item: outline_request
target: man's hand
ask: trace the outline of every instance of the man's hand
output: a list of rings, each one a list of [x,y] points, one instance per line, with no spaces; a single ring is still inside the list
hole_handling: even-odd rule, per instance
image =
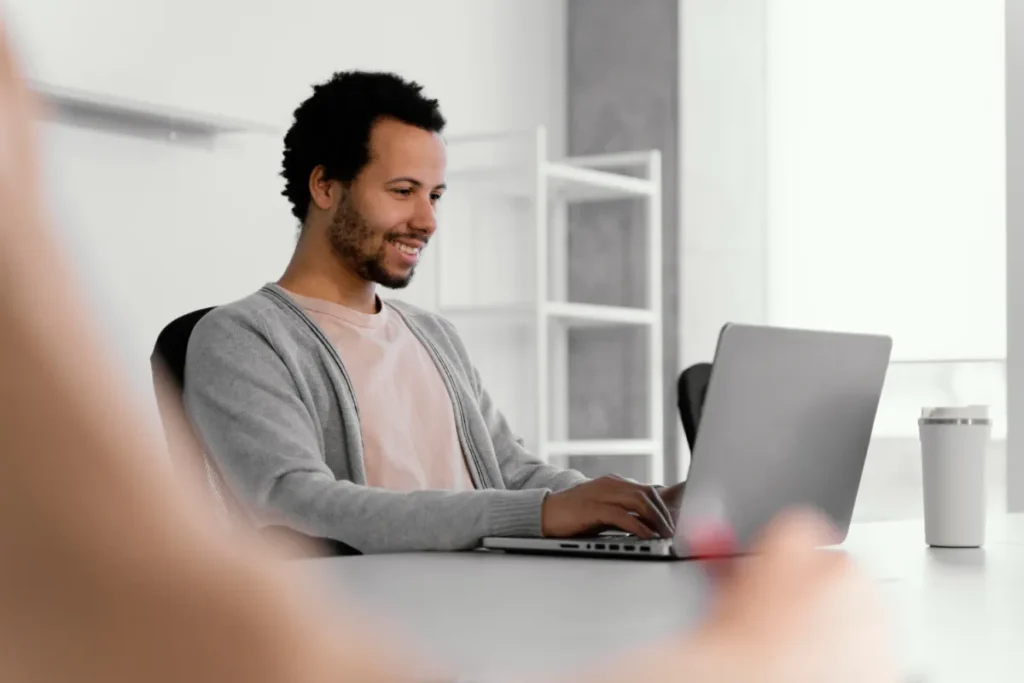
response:
[[[683,494],[685,487],[685,481],[666,487],[656,487],[661,498],[671,515],[671,519],[675,522],[678,518],[680,508]]]
[[[587,533],[595,533],[610,527],[634,534],[645,539],[657,537],[671,538],[674,530],[674,519],[654,487],[643,485],[614,476],[607,476],[580,484],[571,489],[549,495],[544,502],[542,513],[542,534],[547,537],[565,538]]]

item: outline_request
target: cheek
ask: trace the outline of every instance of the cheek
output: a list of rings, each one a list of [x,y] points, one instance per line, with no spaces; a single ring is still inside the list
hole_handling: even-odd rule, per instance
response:
[[[401,231],[403,227],[415,218],[415,202],[411,200],[398,200],[388,194],[377,198],[372,202],[368,202],[363,215],[370,224],[384,233],[395,231]]]
[[[359,231],[359,241],[370,247],[374,246],[383,247],[387,234],[396,230],[395,226],[401,223],[394,220],[394,216],[386,214],[379,214],[375,215],[363,215]]]

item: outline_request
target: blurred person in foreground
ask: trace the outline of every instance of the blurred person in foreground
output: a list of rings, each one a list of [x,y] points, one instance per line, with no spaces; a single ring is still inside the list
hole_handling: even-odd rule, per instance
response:
[[[0,438],[3,468],[0,501],[0,681],[206,682],[311,683],[331,681],[414,682],[446,675],[445,669],[352,614],[323,608],[321,596],[307,595],[288,576],[284,562],[250,537],[230,536],[210,520],[213,512],[198,491],[200,472],[177,478],[121,387],[87,320],[49,226],[42,199],[32,125],[35,107],[0,33]],[[843,554],[814,550],[829,541],[828,530],[814,518],[798,515],[778,520],[751,557],[722,576],[719,593],[705,622],[693,633],[670,638],[574,678],[581,682],[671,681],[741,683],[889,683],[896,680],[886,624],[874,588]],[[694,541],[714,549],[717,535]]]
[[[187,413],[227,489],[253,522],[339,542],[360,553],[473,549],[486,536],[568,537],[615,527],[643,538],[671,537],[683,484],[657,488],[612,476],[589,479],[578,471],[547,465],[526,449],[488,392],[456,328],[443,317],[401,301],[382,298],[380,288],[406,287],[438,227],[437,212],[446,191],[445,119],[436,100],[425,97],[419,85],[389,73],[350,71],[335,73],[298,106],[283,144],[284,193],[301,228],[287,269],[278,280],[237,301],[223,303],[198,322],[189,341],[183,392]]]

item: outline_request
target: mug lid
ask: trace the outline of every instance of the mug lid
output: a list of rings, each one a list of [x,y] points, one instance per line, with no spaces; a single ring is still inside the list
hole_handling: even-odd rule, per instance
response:
[[[959,407],[928,407],[922,408],[921,416],[918,421],[920,425],[991,425],[992,421],[989,414],[989,405],[971,405]]]
[[[970,405],[966,406],[923,407],[921,413],[921,418],[928,419],[988,419],[990,414],[988,405]]]

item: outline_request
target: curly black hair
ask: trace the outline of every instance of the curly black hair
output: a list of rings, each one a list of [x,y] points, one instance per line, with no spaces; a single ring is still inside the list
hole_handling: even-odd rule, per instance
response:
[[[311,198],[308,178],[316,166],[323,165],[327,179],[351,182],[369,161],[369,142],[372,125],[380,119],[389,117],[434,133],[442,132],[446,123],[437,101],[421,95],[422,86],[386,72],[346,71],[336,73],[327,81],[313,87],[313,94],[295,110],[293,123],[284,138],[283,169],[281,173],[286,182],[282,194],[292,203],[292,213],[301,221],[305,220]]]

